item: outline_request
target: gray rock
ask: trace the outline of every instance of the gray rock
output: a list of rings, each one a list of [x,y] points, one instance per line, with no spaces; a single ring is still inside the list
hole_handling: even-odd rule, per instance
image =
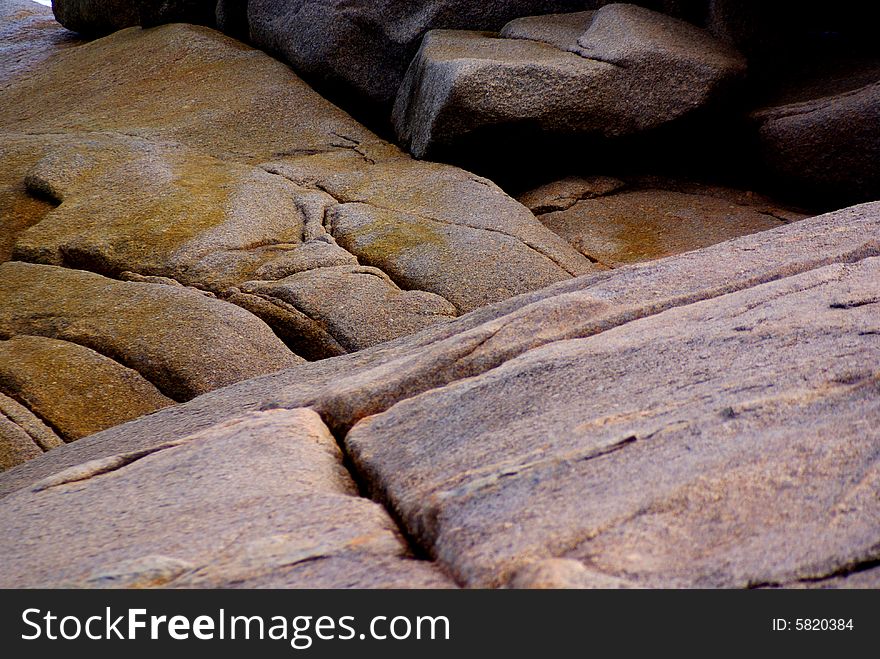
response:
[[[266,325],[250,314],[226,302],[212,299],[186,288],[152,284],[115,281],[90,272],[8,261],[0,266],[0,337],[9,338],[18,335],[34,335],[78,344],[121,364],[119,368],[107,365],[108,372],[119,373],[122,366],[137,372],[166,396],[177,401],[185,400],[222,386],[294,365],[304,361],[288,350]],[[101,379],[96,371],[94,385],[100,387]]]
[[[248,0],[248,15],[250,37],[257,46],[283,55],[297,71],[339,92],[355,96],[361,106],[366,102],[386,109],[392,104],[407,67],[417,50],[422,36],[430,29],[445,28],[497,30],[514,17],[577,10],[593,3],[583,0],[497,0],[491,3],[475,3],[464,0],[383,0],[351,3],[346,0]]]
[[[277,410],[244,416],[146,452],[119,455],[75,467],[3,500],[1,554],[5,568],[0,579],[4,587],[386,587],[449,587],[453,584],[429,563],[413,560],[388,515],[380,506],[357,496],[357,488],[343,467],[339,447],[315,413],[305,410]]]
[[[546,17],[517,22],[500,33],[516,37],[507,39],[479,32],[433,31],[427,35],[400,89],[392,117],[398,137],[418,158],[428,155],[434,150],[449,149],[469,136],[490,130],[504,135],[505,126],[512,139],[526,126],[553,135],[579,135],[605,139],[649,131],[683,118],[721,98],[745,72],[745,61],[735,50],[688,23],[632,5],[611,4],[595,12],[580,13],[572,17]],[[582,23],[588,27],[572,42]]]
[[[880,380],[872,366],[880,357],[880,285],[880,258],[833,265],[643,319],[589,338],[555,343],[530,352],[484,374],[399,403],[354,425],[345,443],[372,492],[397,512],[409,532],[461,582],[471,586],[503,585],[524,563],[543,558],[571,558],[602,574],[653,587],[739,587],[819,578],[855,564],[877,560],[880,513],[876,492]]]

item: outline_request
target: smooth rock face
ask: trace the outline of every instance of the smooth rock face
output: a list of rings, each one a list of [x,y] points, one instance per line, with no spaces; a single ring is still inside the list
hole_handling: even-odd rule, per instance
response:
[[[151,26],[175,22],[205,24],[214,24],[216,0],[52,0],[52,7],[57,21],[70,30],[92,36],[100,36],[129,27],[140,25]]]
[[[757,128],[763,165],[777,180],[808,195],[822,195],[826,197],[864,200],[875,199],[880,191],[880,66],[876,66],[872,83],[836,93],[829,93],[829,81],[806,92],[808,98],[759,110],[752,115]]]
[[[408,532],[462,584],[538,587],[743,586],[750,584],[817,585],[846,565],[855,570],[876,560],[878,513],[873,483],[879,406],[876,376],[880,255],[880,204],[874,203],[799,222],[679,256],[585,276],[475,312],[389,344],[240,383],[69,444],[0,475],[0,496],[16,501],[42,480],[89,461],[148,450],[260,409],[311,407],[346,444],[364,483],[404,520]],[[155,560],[140,571],[163,573],[178,563]],[[25,515],[5,508],[1,517],[10,526]],[[32,568],[22,567],[16,579],[34,583]],[[124,565],[104,572],[125,575],[137,569]],[[65,513],[44,515],[60,523]]]
[[[516,21],[501,32],[501,38],[486,33],[459,31],[435,31],[428,34],[408,71],[395,103],[393,122],[399,139],[419,158],[437,149],[449,149],[467,136],[507,128],[511,136],[526,128],[554,135],[582,135],[606,139],[648,131],[680,119],[717,100],[745,71],[745,62],[735,50],[688,23],[634,5],[612,4],[597,11]]]
[[[428,563],[413,560],[387,513],[380,506],[358,496],[356,486],[343,467],[340,450],[316,413],[303,409],[262,412],[234,419],[192,436],[139,453],[121,454],[70,469],[3,500],[1,552],[4,568],[0,581],[4,587],[309,587],[313,588],[378,587],[450,587],[452,583]],[[40,515],[41,524],[23,523],[24,515]],[[64,560],[58,560],[57,547],[64,547]]]
[[[782,223],[802,219],[805,215],[779,207],[767,199],[751,193],[709,186],[648,179],[627,185],[620,181],[597,179],[574,179],[549,185],[524,195],[523,200],[530,203],[542,222],[590,259],[609,267],[618,267],[624,264],[655,259],[709,246],[729,239],[778,227]]]
[[[876,495],[880,376],[872,367],[880,358],[880,257],[853,264],[834,265],[658,315],[586,339],[556,343],[529,353],[483,375],[409,399],[355,425],[345,442],[356,464],[378,495],[398,512],[409,530],[464,584],[479,586],[502,585],[520,565],[542,558],[572,558],[601,573],[650,586],[741,587],[816,578],[860,561],[876,560],[880,511]]]
[[[367,2],[350,2],[346,0],[247,0],[250,36],[255,45],[282,54],[296,70],[337,90],[382,107],[391,106],[407,67],[417,50],[422,36],[430,29],[445,28],[498,30],[510,20],[519,16],[578,10],[591,3],[584,0],[499,0],[489,3],[476,3],[465,0],[378,0]]]
[[[161,394],[157,388],[136,372],[88,348],[73,343],[37,336],[19,335],[0,342],[0,391],[26,404],[28,408],[49,424],[66,441],[72,441],[171,405],[174,401]]]
[[[294,352],[313,360],[338,355],[349,347],[374,345],[447,318],[452,304],[456,314],[595,269],[589,262],[493,184],[454,167],[417,162],[375,136],[309,88],[278,61],[208,29],[180,24],[148,30],[129,29],[69,51],[7,88],[0,114],[0,200],[11,212],[0,245],[0,257],[83,269],[118,278],[146,277],[206,290],[263,318]],[[372,295],[370,309],[350,306],[363,298],[353,295],[338,310],[326,306],[316,317],[279,297],[245,293],[241,286],[250,281],[273,282],[314,270],[313,281],[330,279],[317,270],[345,265],[377,267],[408,295],[403,308],[399,296]]]
[[[117,281],[84,271],[15,262],[0,263],[0,337],[6,339],[19,335],[41,336],[83,346],[139,374],[167,397],[182,401],[222,386],[294,365],[304,361],[288,350],[263,322],[241,309],[187,288],[155,284]],[[96,379],[88,385],[100,387],[103,377],[119,378],[120,371],[108,363],[106,368],[116,371],[116,376],[94,374]],[[148,399],[147,406],[160,402],[153,393]],[[15,359],[7,368],[16,368]]]

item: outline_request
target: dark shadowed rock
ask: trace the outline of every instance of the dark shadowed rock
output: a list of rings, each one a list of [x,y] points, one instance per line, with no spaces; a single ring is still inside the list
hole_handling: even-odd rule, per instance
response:
[[[600,138],[613,138],[651,130],[687,116],[719,99],[745,71],[745,62],[737,52],[691,24],[633,5],[613,4],[594,12],[520,20],[504,29],[500,36],[477,32],[435,31],[428,34],[408,71],[395,104],[393,120],[398,137],[419,158],[439,149],[449,149],[468,136],[491,130],[502,134],[506,125],[511,140],[525,127],[552,135],[579,135]]]
[[[429,29],[444,28],[497,30],[513,18],[543,13],[579,10],[591,2],[583,0],[497,0],[491,3],[476,3],[465,0],[382,0],[366,2],[351,2],[344,0],[248,0],[248,16],[251,39],[259,47],[280,53],[300,72],[336,91],[355,95],[360,101],[387,108],[393,101],[407,67],[417,50],[422,37]]]
[[[880,193],[880,65],[873,68],[873,81],[863,85],[863,76],[854,76],[855,80],[849,84],[844,81],[823,80],[803,90],[794,101],[765,108],[752,115],[757,127],[762,165],[776,179],[802,195],[829,199],[860,200],[875,199]],[[844,89],[835,94],[834,87],[842,84]]]
[[[52,5],[56,20],[70,30],[92,36],[100,36],[132,26],[142,25],[146,27],[175,22],[203,24],[209,25],[214,23],[216,0],[53,0]]]
[[[75,467],[4,500],[3,529],[0,551],[5,568],[1,579],[5,587],[311,587],[448,587],[453,584],[429,563],[413,560],[387,513],[379,505],[359,497],[356,486],[343,467],[339,448],[316,413],[306,410],[279,410],[245,416],[145,452],[119,455]],[[23,515],[40,515],[41,524],[23,524]],[[65,548],[63,560],[58,559],[58,546]]]

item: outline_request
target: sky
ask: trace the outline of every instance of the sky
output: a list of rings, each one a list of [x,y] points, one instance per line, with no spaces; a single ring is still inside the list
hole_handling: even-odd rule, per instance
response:
[[[50,6],[51,6],[51,0],[33,0],[36,2],[43,5]]]

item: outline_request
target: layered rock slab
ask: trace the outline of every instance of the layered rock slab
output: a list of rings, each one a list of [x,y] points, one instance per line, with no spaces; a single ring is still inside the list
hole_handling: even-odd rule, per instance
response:
[[[745,61],[735,50],[688,23],[633,5],[610,4],[595,12],[521,20],[505,28],[498,37],[488,33],[443,30],[428,33],[401,86],[392,116],[398,137],[418,158],[440,149],[448,149],[469,136],[488,132],[515,135],[517,130],[527,129],[553,135],[578,135],[606,139],[644,132],[680,119],[713,102],[745,73]]]
[[[794,93],[794,98],[765,107],[751,114],[758,136],[760,157],[764,168],[778,181],[805,194],[835,199],[862,200],[875,199],[880,188],[880,62],[876,60],[868,70],[869,80],[865,85],[865,72],[851,80],[819,79]]]
[[[145,452],[117,455],[70,469],[4,500],[0,549],[5,568],[0,579],[5,587],[311,587],[338,588],[447,587],[454,585],[429,563],[414,560],[386,512],[376,504],[358,496],[356,486],[343,467],[340,450],[316,413],[303,409],[271,411],[244,416]],[[41,518],[41,524],[20,524],[23,515]],[[58,561],[57,546],[64,546],[64,561]]]
[[[530,352],[480,376],[422,394],[354,425],[345,444],[373,491],[399,514],[408,530],[463,583],[475,586],[501,586],[521,568],[541,558],[574,558],[591,571],[648,586],[738,587],[812,579],[876,561],[880,512],[876,496],[880,410],[880,340],[880,257],[851,264],[833,265],[626,324],[590,338],[555,343]]]
[[[48,426],[25,407],[10,397],[0,393],[0,472],[39,456],[45,451],[61,446],[64,442]]]
[[[156,387],[138,373],[88,348],[72,343],[39,336],[16,335],[7,340],[0,340],[0,391],[22,402],[48,424],[66,441],[72,441],[114,426],[173,404],[173,400],[160,393]]]
[[[436,28],[479,29],[498,30],[508,21],[519,16],[582,9],[586,3],[582,0],[505,0],[479,4],[463,0],[386,0],[353,3],[342,0],[247,0],[247,16],[250,38],[261,48],[280,53],[299,71],[337,91],[379,107],[391,106],[406,69],[426,31]],[[241,33],[240,23],[234,23],[234,28]]]

